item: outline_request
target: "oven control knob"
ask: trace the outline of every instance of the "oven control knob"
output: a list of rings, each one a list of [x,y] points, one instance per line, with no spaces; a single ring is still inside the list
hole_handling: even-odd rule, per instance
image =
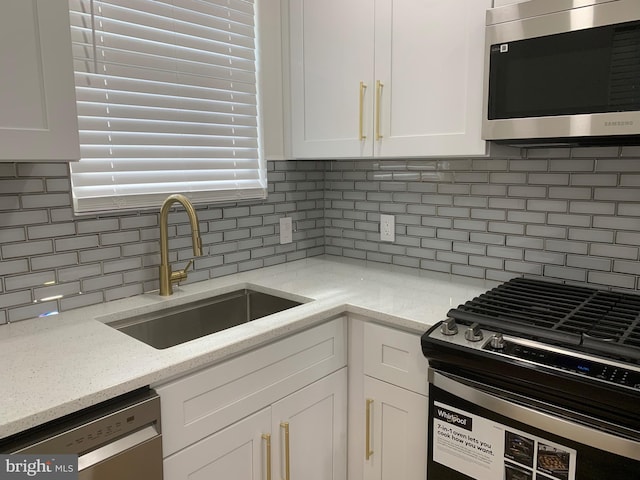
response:
[[[442,322],[441,327],[441,333],[446,336],[450,336],[454,335],[458,333],[458,327],[455,321],[456,320],[452,318],[448,318]]]
[[[491,336],[490,345],[493,349],[499,350],[504,348],[505,346],[505,341],[502,334],[501,333],[497,333]]]
[[[477,342],[483,339],[483,335],[478,324],[479,323],[473,323],[465,332],[465,336],[466,340],[473,342]]]

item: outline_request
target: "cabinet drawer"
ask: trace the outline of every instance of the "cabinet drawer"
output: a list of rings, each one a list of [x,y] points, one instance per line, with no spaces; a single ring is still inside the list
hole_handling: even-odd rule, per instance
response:
[[[170,383],[155,387],[161,398],[163,438],[163,451],[165,457],[211,434],[346,365],[346,319],[342,317],[249,352],[240,356],[188,375]]]
[[[420,394],[427,395],[427,360],[422,354],[419,334],[414,334],[367,322],[364,326],[364,374],[410,390]]]

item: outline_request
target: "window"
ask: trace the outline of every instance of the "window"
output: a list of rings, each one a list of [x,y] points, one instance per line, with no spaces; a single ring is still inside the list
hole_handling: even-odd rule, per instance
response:
[[[82,160],[70,164],[74,207],[76,214],[158,207],[170,193],[184,193],[194,202],[236,201],[267,196],[266,168],[261,154],[258,115],[254,0],[69,0]]]

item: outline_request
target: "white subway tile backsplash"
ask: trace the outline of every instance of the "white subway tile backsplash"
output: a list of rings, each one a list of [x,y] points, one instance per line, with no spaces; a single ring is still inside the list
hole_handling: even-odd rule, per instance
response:
[[[65,297],[60,300],[61,310],[69,310],[88,306],[103,303],[104,301],[104,296],[103,292],[86,293],[79,294],[75,296]]]
[[[548,213],[547,220],[548,224],[553,225],[562,225],[580,227],[589,227],[591,222],[591,217],[584,215],[571,215],[556,213]]]
[[[636,245],[640,246],[640,232],[617,232],[615,238],[615,243],[620,244],[632,245]]]
[[[593,226],[597,228],[616,230],[621,230],[640,231],[640,218],[623,217],[603,216],[593,216]]]
[[[620,203],[618,206],[618,210],[617,214],[624,216],[640,216],[640,203]]]
[[[44,192],[44,181],[41,179],[14,179],[4,179],[0,180],[0,191],[3,194],[20,194],[40,192]]]
[[[548,190],[548,198],[553,199],[581,200],[586,200],[591,199],[592,195],[592,189],[588,187],[564,187],[550,186]]]
[[[47,223],[48,221],[48,213],[46,210],[30,211],[25,211],[17,210],[5,213],[0,213],[0,226],[4,227],[19,226]]]
[[[119,229],[119,220],[116,218],[103,218],[105,219],[91,220],[82,220],[77,222],[77,228],[78,234],[96,233],[108,231],[115,231]]]
[[[634,289],[636,286],[636,277],[632,275],[628,275],[591,271],[588,274],[587,281],[591,283],[630,289]]]
[[[640,262],[636,261],[613,260],[613,271],[619,273],[624,273],[634,275],[640,275]]]
[[[566,238],[567,234],[567,229],[563,227],[557,227],[545,225],[527,225],[526,230],[526,234],[530,236],[535,236],[547,238]]]
[[[608,203],[600,202],[593,202],[571,201],[570,204],[569,211],[572,213],[586,214],[601,215],[611,215],[611,216],[615,214],[616,204],[612,202]]]
[[[75,235],[76,231],[74,223],[54,223],[56,224],[32,226],[27,227],[28,237],[30,239],[36,239],[60,237],[66,236]]]
[[[569,230],[568,239],[573,240],[578,240],[582,241],[591,242],[612,243],[614,238],[614,232],[609,230],[584,229],[578,228],[570,228]]]
[[[102,260],[115,259],[121,257],[121,247],[110,247],[106,248],[102,247],[103,248],[96,248],[80,251],[79,254],[80,263],[84,264],[89,263],[97,262]]]
[[[532,199],[527,201],[527,210],[532,211],[555,212],[566,212],[568,208],[568,202],[559,200]]]
[[[567,266],[572,267],[580,268],[586,270],[611,271],[612,259],[588,256],[582,254],[580,255],[567,255]]]
[[[586,255],[588,252],[588,245],[587,243],[568,241],[564,240],[560,240],[546,239],[545,242],[545,246],[548,251],[558,252],[562,252],[574,254]]]
[[[121,272],[116,274],[109,274],[98,277],[90,278],[82,280],[82,290],[85,292],[101,291],[111,287],[114,287],[123,285],[123,275]]]
[[[571,185],[578,186],[597,186],[601,187],[612,186],[618,186],[618,174],[571,174]]]
[[[524,252],[522,248],[518,248],[495,246],[489,245],[486,252],[489,257],[495,257],[503,259],[507,259],[522,260]]]
[[[32,301],[32,295],[30,290],[22,290],[17,292],[2,294],[0,294],[0,308],[9,308],[21,305],[30,304]]]
[[[57,253],[53,255],[37,256],[31,258],[31,270],[41,270],[77,265],[78,263],[78,252],[69,252],[67,253]]]
[[[590,252],[591,255],[605,257],[622,259],[637,260],[639,251],[638,247],[623,246],[619,245],[595,244],[595,243],[591,245]]]
[[[530,173],[528,177],[528,183],[531,185],[569,185],[569,174],[553,173]]]
[[[13,322],[26,319],[59,313],[57,302],[53,301],[48,301],[50,302],[37,303],[27,306],[12,308],[8,309],[8,314],[9,322]]]
[[[508,191],[508,195],[514,197],[537,198],[545,198],[547,195],[547,187],[543,186],[509,186]]]
[[[17,260],[8,260],[0,262],[0,276],[4,276],[18,273],[22,273],[29,272],[29,264],[28,259],[25,258]]]
[[[548,277],[579,282],[585,282],[587,279],[587,271],[582,269],[572,268],[566,267],[562,267],[550,264],[543,264],[543,275]]]
[[[623,172],[640,172],[640,164],[637,160],[637,158],[623,158],[617,159],[609,158],[605,160],[600,160],[596,163],[595,170],[597,172],[616,172],[614,173]]]
[[[534,275],[542,275],[544,266],[540,264],[536,263],[509,260],[504,261],[504,270],[511,272],[515,272],[523,274]]]
[[[76,281],[79,279],[83,279],[94,276],[98,276],[102,274],[102,272],[100,264],[91,264],[87,265],[82,265],[74,267],[62,269],[58,270],[58,281],[63,282],[69,282]]]
[[[613,201],[627,201],[634,202],[640,201],[640,189],[636,188],[594,188],[594,200]]]
[[[44,272],[25,274],[17,276],[10,276],[5,278],[4,281],[5,287],[7,291],[16,290],[22,290],[34,287],[41,287],[55,282],[55,271],[47,271],[49,272]]]
[[[284,161],[268,162],[270,198],[261,203],[197,206],[206,256],[197,259],[191,282],[324,253],[500,281],[520,275],[542,275],[562,280],[636,289],[640,274],[636,267],[640,237],[640,154],[632,148],[624,148],[620,157],[617,149],[523,149],[524,158],[516,154],[510,159],[410,159],[394,160]],[[0,323],[32,314],[32,294],[60,291],[56,306],[63,310],[128,296],[158,288],[159,232],[157,211],[92,218],[75,218],[69,205],[67,165],[29,167],[18,164],[0,166],[0,190],[0,293]],[[189,222],[182,208],[170,214],[170,260],[179,266],[192,256]],[[396,242],[384,244],[379,241],[379,212],[396,215]],[[280,245],[277,226],[283,213],[294,218],[294,244]],[[29,286],[39,273],[54,272],[54,286]],[[87,293],[76,292],[78,279],[88,283]]]
[[[518,184],[523,184],[523,185],[527,183],[527,177],[526,173],[492,173],[490,176],[490,183],[495,184],[507,184],[511,185]]]
[[[60,194],[51,194],[29,195],[22,195],[21,200],[22,208],[28,209],[37,208],[58,207],[71,206],[71,199],[69,193],[62,193]]]
[[[3,245],[0,249],[3,259],[7,259],[21,257],[23,258],[42,254],[53,253],[53,245],[51,240],[38,240],[40,241],[23,242],[25,243]]]
[[[524,260],[531,262],[534,262],[542,264],[546,266],[551,265],[564,265],[565,261],[565,255],[561,253],[557,253],[545,251],[525,250]]]

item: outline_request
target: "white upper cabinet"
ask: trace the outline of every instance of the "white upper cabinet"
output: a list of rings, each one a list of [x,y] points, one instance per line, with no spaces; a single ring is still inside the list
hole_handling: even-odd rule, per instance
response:
[[[3,0],[0,5],[0,161],[51,161],[76,160],[80,157],[70,36],[68,0]]]
[[[482,81],[485,11],[492,6],[492,0],[332,0],[321,2],[310,0],[290,0],[290,37],[291,143],[293,156],[299,158],[379,157],[485,155],[487,146],[481,138]]]
[[[289,21],[290,28],[291,132],[292,153],[294,157],[357,157],[372,155],[373,137],[370,132],[373,126],[373,112],[372,108],[374,64],[374,3],[369,0],[290,0]],[[360,139],[358,112],[362,112],[362,130],[367,139]],[[364,82],[362,99],[360,93],[360,82]]]

